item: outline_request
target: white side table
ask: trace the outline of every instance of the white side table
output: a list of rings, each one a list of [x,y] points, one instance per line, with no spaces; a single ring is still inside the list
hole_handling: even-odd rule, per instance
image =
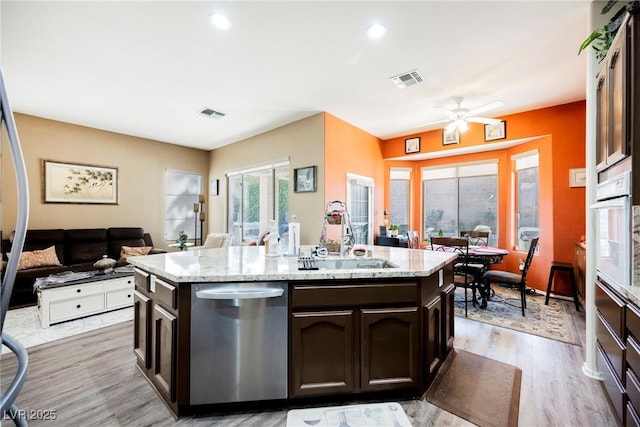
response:
[[[134,278],[133,274],[119,274],[117,275],[96,276],[67,283],[45,283],[38,288],[38,306],[42,328],[47,328],[52,324],[79,318],[109,311],[133,305]]]

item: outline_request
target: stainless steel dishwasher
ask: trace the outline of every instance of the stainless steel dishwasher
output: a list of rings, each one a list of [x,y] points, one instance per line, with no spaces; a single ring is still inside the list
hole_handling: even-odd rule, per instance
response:
[[[190,401],[192,405],[282,399],[287,398],[287,347],[288,285],[284,282],[248,282],[244,283],[205,283],[192,286],[191,296]]]

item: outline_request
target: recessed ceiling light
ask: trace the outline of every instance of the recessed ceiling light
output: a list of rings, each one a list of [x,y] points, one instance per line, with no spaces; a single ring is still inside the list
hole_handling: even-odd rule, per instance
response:
[[[210,21],[213,26],[221,30],[228,30],[232,25],[230,20],[224,15],[220,13],[212,13],[210,16]]]
[[[369,38],[374,39],[378,39],[382,37],[386,34],[387,28],[383,25],[378,23],[374,23],[367,28],[366,33]]]

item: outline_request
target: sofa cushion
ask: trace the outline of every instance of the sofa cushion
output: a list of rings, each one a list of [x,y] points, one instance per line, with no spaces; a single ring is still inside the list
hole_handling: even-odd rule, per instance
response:
[[[65,237],[63,229],[43,229],[41,230],[27,230],[24,244],[23,251],[27,251],[40,250],[48,248],[51,246],[55,246],[56,255],[61,264],[66,264],[64,249]]]
[[[107,233],[107,229],[71,229],[65,231],[65,235],[67,255],[67,265],[95,262],[102,258],[103,256],[108,254]]]
[[[118,259],[121,257],[121,250],[122,246],[135,247],[153,246],[147,244],[145,240],[145,234],[143,228],[133,227],[115,227],[107,229],[108,253],[111,258]]]
[[[123,246],[121,248],[121,252],[119,261],[126,261],[127,257],[132,256],[140,256],[147,255],[154,248],[147,246],[135,247]]]
[[[59,260],[56,254],[55,246],[50,246],[49,248],[40,250],[24,251],[20,254],[17,269],[21,270],[39,267],[60,266],[62,265]],[[12,254],[7,252],[7,257],[11,258]]]

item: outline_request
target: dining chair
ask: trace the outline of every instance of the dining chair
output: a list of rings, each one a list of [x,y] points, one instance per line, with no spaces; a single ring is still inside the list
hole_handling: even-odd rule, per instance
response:
[[[490,231],[485,231],[472,230],[468,231],[461,231],[460,234],[461,237],[468,237],[471,245],[488,246],[488,242]]]
[[[468,311],[468,290],[472,289],[472,304],[476,307],[476,291],[478,284],[474,275],[470,273],[468,269],[469,249],[469,241],[467,238],[447,237],[431,237],[431,249],[435,251],[442,251],[458,253],[459,255],[454,264],[454,286],[464,288],[465,292],[464,300],[465,306],[465,317],[467,317]]]
[[[536,248],[538,246],[539,236],[531,240],[531,244],[525,261],[520,274],[497,270],[488,270],[483,274],[482,279],[486,289],[490,289],[491,283],[496,283],[518,288],[520,292],[521,305],[522,309],[522,315],[525,316],[526,302],[526,275],[533,259]]]
[[[417,231],[413,231],[409,230],[411,231],[407,231],[408,244],[408,248],[413,249],[420,249],[419,235]]]

